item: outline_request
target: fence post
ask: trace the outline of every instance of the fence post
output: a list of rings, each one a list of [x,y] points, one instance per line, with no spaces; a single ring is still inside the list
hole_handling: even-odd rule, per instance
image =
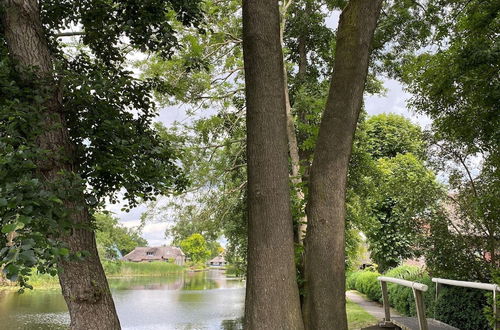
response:
[[[385,322],[389,322],[391,321],[390,316],[390,306],[388,296],[387,283],[383,281],[380,281],[382,290],[383,304],[385,314],[385,318],[384,320]]]
[[[498,312],[496,301],[496,299],[497,287],[494,287],[493,294],[493,308],[494,326],[494,330],[500,330],[500,316]]]
[[[437,313],[436,309],[439,293],[441,288],[441,284],[438,282],[436,282],[435,291],[434,311],[434,319],[437,319]]]
[[[427,321],[425,314],[425,306],[424,304],[422,291],[412,288],[414,294],[416,305],[417,317],[419,324],[419,329],[422,330],[428,330],[428,326]]]

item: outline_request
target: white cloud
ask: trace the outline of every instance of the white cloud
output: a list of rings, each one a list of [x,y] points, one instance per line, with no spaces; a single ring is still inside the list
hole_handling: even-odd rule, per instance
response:
[[[406,104],[411,95],[403,90],[402,84],[395,80],[391,79],[383,79],[384,86],[387,90],[386,95],[369,95],[365,96],[365,106],[366,110],[369,115],[375,115],[383,113],[393,113],[402,115],[411,119],[415,123],[424,128],[430,125],[431,121],[427,116],[418,115],[413,112],[408,110]]]

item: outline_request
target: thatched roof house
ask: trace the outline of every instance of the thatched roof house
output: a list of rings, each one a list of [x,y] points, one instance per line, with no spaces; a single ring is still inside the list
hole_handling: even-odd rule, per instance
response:
[[[174,263],[179,265],[183,265],[185,261],[185,255],[180,248],[168,246],[162,246],[160,247],[136,247],[133,251],[121,258],[121,260],[135,262],[169,261],[173,261]]]
[[[210,266],[223,266],[227,265],[227,263],[223,255],[218,255],[218,256],[212,259],[208,262]]]

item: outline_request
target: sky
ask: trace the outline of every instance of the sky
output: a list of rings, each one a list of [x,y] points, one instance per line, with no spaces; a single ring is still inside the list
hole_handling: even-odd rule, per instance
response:
[[[408,118],[413,122],[425,128],[430,124],[430,119],[423,116],[418,116],[407,110],[406,103],[410,95],[404,91],[403,87],[398,81],[390,79],[383,79],[384,85],[387,91],[384,95],[366,95],[364,100],[366,112],[370,115],[375,115],[383,113],[393,113],[402,115]],[[157,246],[171,243],[165,237],[165,231],[170,222],[175,219],[168,219],[171,215],[163,222],[147,223],[143,229],[142,236],[148,241],[150,246]],[[122,205],[107,205],[107,210],[113,212],[123,225],[127,227],[139,226],[141,214],[146,211],[146,205],[141,205],[133,209],[128,213],[121,211]],[[187,117],[182,107],[170,107],[161,110],[157,119],[168,127],[175,121],[182,122]],[[327,26],[333,29],[337,28],[340,12],[334,11],[326,17],[325,22]]]

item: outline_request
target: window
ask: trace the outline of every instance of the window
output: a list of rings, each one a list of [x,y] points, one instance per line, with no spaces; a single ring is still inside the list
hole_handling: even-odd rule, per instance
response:
[[[154,255],[154,252],[150,252],[152,251],[146,253],[148,254],[146,255],[150,256]]]

